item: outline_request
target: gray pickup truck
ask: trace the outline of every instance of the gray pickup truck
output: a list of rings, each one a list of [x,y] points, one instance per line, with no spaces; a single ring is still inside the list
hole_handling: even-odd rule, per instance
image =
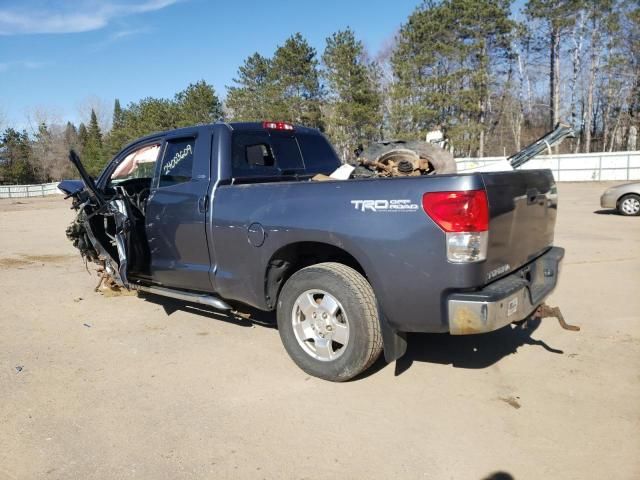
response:
[[[447,332],[454,335],[485,333],[529,318],[555,287],[564,249],[553,246],[557,204],[556,186],[550,170],[542,170],[313,181],[315,174],[329,175],[342,164],[329,142],[318,131],[279,122],[257,123],[219,123],[154,134],[135,141],[119,153],[96,179],[89,176],[73,151],[70,156],[83,181],[63,181],[59,187],[72,197],[79,216],[66,232],[86,259],[98,263],[101,274],[111,279],[115,287],[151,293],[228,310],[235,301],[267,311],[277,310],[277,323],[282,342],[294,362],[308,374],[334,381],[346,381],[367,369],[383,351],[388,362],[405,354],[407,332]]]

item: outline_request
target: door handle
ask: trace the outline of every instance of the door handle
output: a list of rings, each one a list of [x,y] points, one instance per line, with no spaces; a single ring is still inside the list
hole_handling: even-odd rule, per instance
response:
[[[200,213],[206,213],[208,202],[208,196],[203,196],[198,199],[198,209]]]

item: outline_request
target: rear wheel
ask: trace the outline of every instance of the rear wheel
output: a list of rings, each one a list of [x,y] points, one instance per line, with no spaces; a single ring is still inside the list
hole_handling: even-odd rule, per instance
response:
[[[353,269],[339,263],[322,263],[302,269],[291,276],[284,286],[279,296],[277,316],[280,336],[286,350],[295,363],[308,374],[331,381],[347,381],[367,369],[378,357],[383,349],[376,302],[372,288],[363,276]]]
[[[627,216],[640,216],[640,196],[635,194],[629,194],[624,196],[619,200],[617,209],[620,214]]]

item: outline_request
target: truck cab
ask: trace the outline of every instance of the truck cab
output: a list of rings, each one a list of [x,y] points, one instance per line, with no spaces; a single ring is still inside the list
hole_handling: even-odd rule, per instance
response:
[[[147,281],[159,285],[202,292],[215,292],[216,261],[212,225],[214,193],[218,186],[308,179],[318,173],[329,174],[342,164],[331,145],[317,130],[298,127],[293,131],[273,122],[273,128],[264,128],[263,123],[218,124],[189,127],[147,136],[128,145],[110,162],[89,190],[95,189],[98,197],[114,199],[109,214],[101,225],[103,217],[99,216],[89,221],[94,224],[93,232],[104,253],[110,258],[107,268],[124,287],[132,281]],[[77,190],[80,186],[77,182],[62,182],[61,189],[69,191]]]

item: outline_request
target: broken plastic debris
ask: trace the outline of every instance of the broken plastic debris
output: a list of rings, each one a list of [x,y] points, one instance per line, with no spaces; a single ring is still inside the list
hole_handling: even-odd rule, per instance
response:
[[[347,164],[343,164],[334,171],[330,176],[331,178],[339,180],[344,180],[349,179],[352,173],[355,169],[355,167],[351,165]]]
[[[333,172],[328,176],[324,174],[317,174],[311,179],[314,181],[345,180],[349,179],[355,169],[354,165],[344,164],[339,167]]]
[[[317,174],[310,180],[317,181],[325,181],[332,180],[332,178],[326,175],[322,174]]]

